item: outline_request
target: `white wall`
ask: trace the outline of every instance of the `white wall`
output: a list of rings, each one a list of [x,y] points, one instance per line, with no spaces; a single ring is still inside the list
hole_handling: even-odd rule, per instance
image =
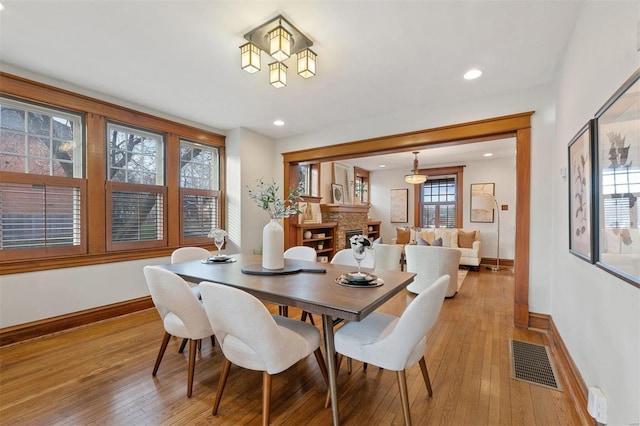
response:
[[[480,229],[482,239],[481,256],[495,258],[497,250],[497,222],[491,223],[470,223],[470,187],[472,183],[495,183],[496,197],[500,205],[509,205],[509,210],[500,212],[500,259],[514,259],[515,249],[515,156],[511,158],[491,159],[466,163],[463,174],[463,229]],[[404,182],[405,170],[378,170],[370,172],[371,196],[371,209],[368,215],[375,220],[381,220],[381,234],[384,242],[390,242],[396,235],[396,227],[414,226],[414,213],[413,186]],[[390,223],[390,189],[409,189],[409,200],[408,223]],[[515,141],[504,141],[511,144],[515,148]]]
[[[640,54],[636,51],[637,31],[640,15],[638,1],[612,3],[606,2],[585,2],[560,71],[558,85],[556,139],[548,158],[552,159],[552,194],[553,230],[546,248],[552,251],[551,271],[552,283],[552,317],[587,385],[602,388],[608,403],[608,424],[616,425],[640,424],[640,289],[633,286],[570,254],[568,250],[568,183],[559,176],[560,167],[567,166],[567,144],[572,137],[617,89],[640,65]]]
[[[274,179],[281,184],[282,174],[276,177],[275,164],[268,160],[275,156],[275,140],[247,129],[242,128],[229,131],[226,140],[227,170],[227,228],[234,245],[230,250],[247,254],[261,253],[262,247],[262,229],[270,220],[269,215],[256,205],[249,196],[248,189],[255,188],[257,179],[263,179],[266,183]]]
[[[538,206],[548,206],[551,202],[551,163],[549,153],[553,145],[555,126],[554,84],[546,84],[525,90],[454,104],[444,104],[438,109],[415,108],[381,116],[370,117],[341,126],[333,126],[325,130],[277,140],[275,162],[278,168],[276,175],[282,177],[282,153],[315,147],[331,145],[387,135],[402,133],[529,111],[536,111],[532,117],[531,180],[531,204],[534,209]],[[550,274],[551,250],[549,250],[549,231],[551,227],[551,210],[547,209],[535,209],[535,214],[531,214],[531,237],[529,306],[531,311],[541,313],[550,313],[551,299],[551,279]]]

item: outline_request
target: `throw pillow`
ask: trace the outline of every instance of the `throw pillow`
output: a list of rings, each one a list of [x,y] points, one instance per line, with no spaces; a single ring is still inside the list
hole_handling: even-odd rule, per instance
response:
[[[420,246],[430,246],[430,243],[426,241],[422,238],[421,237],[417,237],[417,245]]]
[[[466,232],[462,230],[458,230],[458,246],[461,248],[473,248],[473,243],[475,240],[476,235],[476,231],[472,231]]]
[[[443,243],[442,246],[447,247],[458,248],[458,228],[435,228],[435,238],[442,238]]]
[[[443,240],[440,236],[439,238],[435,239],[431,245],[432,246],[439,246],[439,247],[443,246]]]
[[[430,228],[422,228],[422,230],[417,233],[418,236],[428,243],[432,243],[435,239],[435,233],[434,229]]]
[[[396,244],[409,244],[411,235],[410,229],[396,228],[396,231],[397,235]]]

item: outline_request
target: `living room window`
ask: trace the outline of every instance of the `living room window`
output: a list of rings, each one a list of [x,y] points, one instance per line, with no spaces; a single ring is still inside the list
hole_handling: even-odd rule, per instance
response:
[[[421,217],[421,227],[440,227],[453,228],[457,227],[456,221],[457,197],[456,175],[452,176],[441,176],[429,177],[425,183],[421,184],[421,199],[420,203]]]
[[[4,260],[79,254],[86,252],[86,216],[83,205],[86,194],[86,183],[83,178],[84,118],[81,114],[2,97],[0,97],[0,259]]]
[[[220,199],[219,194],[220,169],[219,148],[204,145],[181,139],[180,144],[180,188],[181,226],[181,245],[192,244],[200,242],[212,242],[207,236],[210,230],[215,227],[220,227]]]
[[[429,176],[424,184],[414,185],[414,227],[439,227],[462,228],[462,210],[463,176],[464,166],[451,166],[438,168],[420,169],[420,173]]]
[[[166,189],[164,185],[164,137],[158,134],[112,123],[107,123],[107,201],[108,229],[107,250],[121,250],[130,248],[157,247],[166,245],[165,222],[165,209]]]

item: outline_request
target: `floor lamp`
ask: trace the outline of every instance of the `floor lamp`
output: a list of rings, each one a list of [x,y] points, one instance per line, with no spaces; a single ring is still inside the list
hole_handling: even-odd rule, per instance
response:
[[[497,271],[501,270],[500,265],[499,251],[500,245],[500,215],[499,211],[498,204],[494,196],[489,194],[482,194],[484,195],[473,196],[473,209],[485,210],[489,210],[493,211],[495,205],[496,216],[497,218],[497,245],[496,266],[487,266],[487,268],[493,271]]]

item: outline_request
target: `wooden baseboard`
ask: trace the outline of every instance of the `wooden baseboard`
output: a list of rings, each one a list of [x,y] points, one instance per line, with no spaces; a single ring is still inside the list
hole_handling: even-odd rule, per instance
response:
[[[126,314],[135,312],[150,308],[154,306],[150,296],[140,298],[131,300],[50,318],[0,329],[0,347],[22,341],[61,331]]]
[[[562,339],[558,330],[555,325],[551,316],[548,316],[549,323],[548,334],[550,341],[551,349],[561,360],[561,366],[557,366],[558,373],[562,375],[562,378],[565,385],[565,390],[569,395],[580,416],[583,418],[582,424],[593,424],[594,420],[587,412],[588,389],[579,371]]]
[[[549,315],[530,312],[529,317],[528,324],[529,328],[532,328],[544,330],[549,330],[550,326],[550,317]]]

